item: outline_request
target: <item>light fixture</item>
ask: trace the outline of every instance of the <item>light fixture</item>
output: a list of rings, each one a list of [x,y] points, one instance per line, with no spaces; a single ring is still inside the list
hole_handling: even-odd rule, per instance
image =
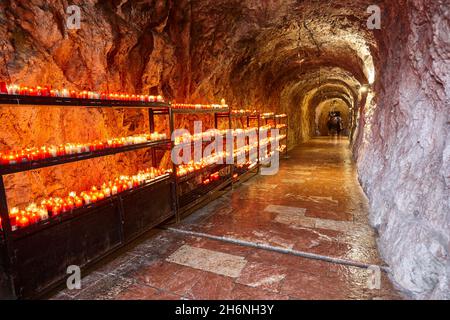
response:
[[[359,90],[361,94],[362,93],[365,93],[369,91],[369,85],[362,85]]]

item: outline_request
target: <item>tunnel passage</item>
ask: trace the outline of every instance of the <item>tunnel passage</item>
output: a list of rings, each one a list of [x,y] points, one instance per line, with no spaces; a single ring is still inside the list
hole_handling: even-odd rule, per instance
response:
[[[449,21],[448,8],[443,1],[420,0],[416,1],[347,1],[275,1],[258,5],[245,1],[237,6],[242,18],[228,23],[224,21],[215,26],[206,19],[196,30],[193,63],[199,65],[205,58],[214,63],[193,78],[206,79],[192,89],[192,96],[197,97],[207,93],[213,96],[222,95],[237,105],[287,113],[290,118],[290,138],[291,146],[306,141],[317,134],[316,108],[332,99],[340,99],[349,111],[349,136],[361,183],[369,199],[371,207],[370,220],[380,233],[379,246],[381,254],[392,269],[391,277],[408,295],[418,298],[430,297],[449,298],[449,254],[450,240],[448,184],[449,169],[448,142],[449,47],[447,39]],[[374,4],[380,7],[382,25],[379,30],[369,30],[367,9]],[[199,4],[194,6],[193,17],[205,16],[224,10],[225,4],[220,2],[214,10]],[[222,46],[215,40],[212,48],[201,43],[218,38],[225,39],[226,46]]]
[[[350,117],[351,119],[350,108],[342,100],[336,99],[326,100],[322,102],[317,106],[315,114],[316,136],[327,136],[331,134],[328,124],[330,117],[331,113],[338,113],[342,120],[342,136],[348,136],[350,127]]]
[[[0,3],[1,37],[4,41],[0,53],[0,76],[12,81],[36,85],[43,82],[80,90],[86,89],[137,92],[162,91],[166,97],[179,101],[202,102],[219,101],[223,98],[234,107],[288,113],[290,121],[289,140],[291,146],[307,141],[323,130],[323,116],[333,103],[345,116],[354,157],[358,167],[360,181],[369,199],[371,208],[370,220],[379,233],[379,250],[390,267],[392,279],[412,297],[449,298],[450,231],[448,122],[449,70],[449,22],[448,5],[445,0],[341,0],[319,1],[276,0],[268,1],[236,0],[186,0],[162,2],[155,5],[131,1],[90,3],[83,7],[85,18],[83,28],[75,33],[62,30],[61,17],[55,14],[62,6],[62,1],[52,0],[45,4],[53,10],[43,10],[39,6],[9,1]],[[369,6],[378,5],[381,15],[381,29],[370,30],[367,26]],[[22,137],[9,125],[10,143],[20,142]],[[139,116],[125,112],[123,116],[125,128]],[[104,119],[95,111],[90,111],[89,119]],[[27,12],[27,20],[16,19]],[[22,114],[21,121],[28,121],[28,117]]]

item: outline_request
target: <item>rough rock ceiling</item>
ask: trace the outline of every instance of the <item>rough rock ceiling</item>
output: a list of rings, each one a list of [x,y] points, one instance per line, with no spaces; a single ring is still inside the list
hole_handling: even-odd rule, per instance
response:
[[[366,9],[374,1],[235,1],[214,2],[204,1],[193,1],[192,19],[199,24],[193,31],[192,55],[192,67],[201,66],[201,70],[193,79],[199,86],[193,88],[192,95],[195,98],[207,95],[217,95],[221,93],[231,99],[235,99],[238,104],[253,105],[270,108],[277,107],[281,92],[295,86],[298,95],[303,96],[308,91],[307,86],[315,86],[333,79],[341,80],[353,88],[360,83],[373,82],[375,72],[371,52],[376,51],[377,47],[373,34],[365,27],[368,16]],[[233,5],[232,20],[220,15],[229,5]],[[203,61],[213,61],[210,66]],[[297,84],[305,83],[304,89]]]

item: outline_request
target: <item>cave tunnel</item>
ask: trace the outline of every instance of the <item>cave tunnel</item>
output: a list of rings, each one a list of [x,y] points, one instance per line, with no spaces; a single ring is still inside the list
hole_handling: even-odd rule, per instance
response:
[[[15,298],[39,295],[54,299],[102,299],[110,288],[114,299],[450,299],[450,163],[449,132],[450,58],[450,7],[446,0],[275,0],[79,1],[73,6],[62,0],[33,1],[5,0],[0,2],[0,93],[1,103],[0,155],[18,154],[18,149],[82,142],[107,156],[76,162],[66,154],[62,166],[33,164],[21,173],[9,174],[16,160],[3,160],[0,207],[3,222],[1,244],[6,257],[0,260],[0,296],[9,296],[9,274],[26,268],[32,260],[35,274],[44,274],[50,267],[65,275],[59,279],[27,276],[15,288]],[[198,108],[215,104],[238,110],[287,115],[286,156],[281,156],[277,175],[257,175],[233,188],[221,183],[220,194],[202,207],[196,205],[195,182],[203,187],[228,173],[208,172],[208,177],[198,175],[177,190],[190,196],[170,202],[167,207],[193,204],[190,216],[140,217],[140,212],[151,206],[162,206],[164,195],[173,192],[165,185],[152,188],[157,200],[147,203],[135,192],[122,196],[117,213],[130,204],[133,221],[116,238],[121,244],[128,231],[151,221],[153,228],[123,248],[112,260],[100,260],[83,279],[82,289],[65,288],[66,266],[40,263],[38,257],[3,264],[12,247],[26,255],[40,250],[37,239],[31,246],[14,236],[13,224],[9,207],[21,208],[46,198],[63,197],[71,191],[79,192],[122,175],[131,175],[152,165],[152,179],[170,165],[170,152],[128,149],[121,154],[93,148],[90,142],[137,135],[150,130],[169,133],[168,117],[155,117],[159,111],[149,112],[144,108],[107,107],[49,107],[52,97],[33,97],[19,108],[19,98],[11,99],[12,85],[59,88],[72,92],[87,92],[83,99],[101,99],[104,93],[143,95],[160,95],[174,107],[182,103]],[[174,115],[174,127],[192,129],[195,121],[203,121],[204,128],[212,128],[215,120],[207,115],[194,113]],[[95,259],[94,249],[109,251],[99,245],[110,241],[97,235],[78,256],[69,257],[64,261],[78,261],[82,268]],[[100,208],[89,222],[114,227],[109,211]],[[59,218],[69,231],[81,224],[74,214]],[[330,131],[331,113],[339,113],[341,132],[337,135]],[[366,288],[374,267],[380,274],[379,288]],[[36,292],[40,282],[65,284],[46,292]],[[245,121],[232,119],[230,111],[230,126],[245,127]],[[54,239],[66,243],[69,232],[62,237],[55,232]],[[40,255],[56,256],[51,247]],[[42,237],[38,227],[30,235]],[[55,96],[66,98],[61,90]]]

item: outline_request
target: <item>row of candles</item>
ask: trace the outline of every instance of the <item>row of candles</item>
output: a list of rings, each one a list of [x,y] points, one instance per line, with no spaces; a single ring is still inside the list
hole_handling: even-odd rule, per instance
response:
[[[26,148],[21,150],[7,151],[0,152],[0,165],[12,165],[62,156],[79,154],[132,145],[141,144],[151,141],[158,141],[166,138],[166,134],[161,134],[156,132],[151,134],[134,135],[132,136],[109,139],[105,141],[98,141],[86,144],[76,143],[67,143],[58,146],[54,145]],[[178,145],[184,143],[199,141],[219,135],[222,136],[226,134],[226,130],[220,130],[216,129],[192,135],[186,134],[175,138],[175,144]],[[233,136],[244,135],[256,130],[256,128],[248,128],[246,129],[237,129],[233,130]],[[271,126],[264,126],[260,129],[267,129]]]
[[[13,231],[17,229],[26,227],[73,210],[105,199],[127,190],[133,189],[151,181],[169,174],[171,170],[166,170],[151,168],[132,176],[121,176],[112,181],[102,184],[100,187],[94,186],[88,191],[83,191],[78,196],[76,192],[70,192],[68,196],[63,198],[57,197],[53,197],[42,200],[40,204],[33,203],[29,205],[24,209],[20,209],[16,207],[12,208],[9,213],[10,221]],[[219,153],[206,157],[197,162],[192,161],[177,167],[177,176],[180,177],[204,168],[223,159],[227,156],[227,152],[219,152]],[[256,142],[254,144],[244,146],[238,149],[234,150],[234,156],[249,152],[258,147]],[[218,173],[215,173],[202,182],[208,184],[219,179]],[[267,160],[274,154],[273,150],[259,160],[263,162]],[[261,141],[264,143],[284,138],[280,136],[276,138],[267,138]],[[256,164],[249,161],[239,166],[251,166]],[[287,146],[283,145],[278,148],[280,152],[284,151]],[[0,219],[0,229],[1,227],[1,217]]]
[[[199,110],[213,110],[228,109],[228,105],[226,104],[224,99],[222,99],[220,104],[198,104],[178,103],[174,103],[173,102],[172,107],[176,109]]]
[[[87,90],[79,91],[64,89],[54,89],[49,86],[42,86],[30,87],[13,84],[7,84],[4,82],[0,82],[0,94],[31,96],[54,97],[74,98],[81,99],[110,100],[130,101],[153,102],[164,102],[164,98],[159,95],[155,96],[151,95],[142,95],[123,93],[112,93],[88,91]]]
[[[203,158],[199,161],[195,162],[192,160],[186,164],[182,164],[177,167],[177,176],[181,177],[199,170],[218,162],[219,160],[223,160],[227,155],[228,153],[224,152],[220,152]],[[245,157],[246,154],[249,154],[253,151],[259,146],[257,141],[250,145],[246,145],[236,149],[232,152],[234,157]],[[176,144],[183,143],[197,139],[201,139],[202,137],[207,136],[213,135],[215,131],[213,129],[210,133],[206,132],[200,133],[202,134],[192,135],[186,134],[185,136],[181,136],[179,140],[176,140]],[[272,144],[276,141],[279,141],[287,137],[285,135],[280,135],[276,137],[269,137],[260,140],[260,146],[266,146]],[[244,133],[247,131],[256,130],[256,128],[248,128],[246,129],[237,129],[232,132],[236,135],[240,132]],[[266,128],[271,126],[265,126],[261,128]],[[224,133],[223,130],[219,133]]]
[[[177,145],[195,142],[202,141],[211,141],[211,138],[216,137],[224,137],[227,133],[228,129],[221,130],[217,129],[211,129],[205,132],[197,133],[192,135],[188,133],[183,134],[175,137],[174,141],[175,145]],[[246,135],[248,135],[252,132],[256,133],[257,127],[249,127],[251,128],[239,129],[233,129],[231,134],[235,137]],[[268,130],[272,127],[270,125],[260,126],[260,130]]]
[[[262,118],[274,118],[272,117],[279,118],[286,118],[287,116],[287,114],[278,114],[274,115],[276,114],[272,112],[266,112],[268,113],[264,113],[260,116],[262,116]]]
[[[199,161],[195,162],[192,160],[186,164],[182,164],[177,167],[177,176],[182,177],[186,175],[202,169],[216,163],[220,160],[222,160],[226,157],[228,153],[224,152],[218,152],[218,153],[203,158]],[[258,142],[255,142],[251,145],[246,145],[236,149],[232,152],[234,157],[244,157],[249,154],[253,151],[258,148]],[[282,135],[275,138],[274,137],[261,140],[261,145],[267,145],[274,142],[276,140],[280,140],[286,137]]]
[[[23,209],[15,207],[11,208],[9,214],[9,218],[11,225],[13,231],[30,226],[42,221],[46,221],[51,218],[53,218],[65,213],[71,212],[75,209],[83,207],[111,197],[130,189],[136,188],[144,184],[168,175],[171,171],[154,168],[152,167],[135,175],[129,176],[123,175],[111,181],[104,183],[99,187],[94,185],[88,190],[80,193],[70,192],[67,197],[53,197],[44,199],[39,204],[32,203]],[[1,217],[0,219],[0,229],[1,227]]]
[[[216,172],[211,174],[205,179],[203,179],[202,183],[203,185],[207,185],[216,181],[220,180],[221,177],[219,172]]]
[[[69,143],[58,145],[51,145],[27,148],[19,150],[5,151],[0,152],[0,165],[6,166],[8,165],[12,165],[62,156],[67,155],[73,155],[98,151],[108,149],[112,149],[127,146],[162,140],[166,139],[166,133],[156,133],[144,134],[115,138],[102,141],[96,141],[92,143]]]
[[[211,138],[219,136],[224,136],[227,132],[227,130],[211,129],[209,130],[204,132],[198,133],[196,133],[192,135],[188,133],[185,133],[181,135],[175,137],[174,142],[175,145],[177,145],[195,142],[200,141],[210,141]]]
[[[209,166],[222,160],[227,156],[227,152],[218,152],[218,153],[210,155],[206,157],[204,157],[199,161],[195,162],[192,160],[185,164],[180,164],[182,165],[177,166],[177,175],[178,177],[182,177],[194,172],[202,169]]]
[[[270,161],[271,157],[273,157],[275,153],[275,150],[271,150],[273,151],[268,152],[264,155],[261,156],[259,160],[260,160],[260,163],[265,164]]]
[[[0,94],[31,96],[54,97],[102,100],[134,101],[149,102],[165,102],[164,98],[160,95],[144,95],[124,93],[116,93],[98,92],[85,90],[81,91],[69,90],[65,88],[61,89],[55,89],[50,86],[41,86],[31,87],[14,84],[8,84],[5,82],[0,82]],[[223,98],[220,104],[200,104],[174,103],[171,107],[178,109],[227,109],[228,107]],[[237,114],[256,114],[257,110],[242,109],[238,110],[233,110],[232,113]],[[283,118],[288,116],[285,114],[274,115],[273,111],[268,113],[263,113],[261,118],[268,118],[270,117]]]
[[[288,136],[284,135],[279,135],[275,137],[268,137],[261,140],[260,141],[260,147],[262,147],[266,146],[270,144],[274,144],[275,141],[280,141],[286,138]]]
[[[276,115],[272,112],[269,112],[261,114],[261,118],[265,119],[266,118],[271,118],[275,116]]]
[[[251,111],[253,110],[245,109],[240,109],[238,110],[232,110],[231,113],[237,115],[246,115],[257,114],[257,111],[255,110]]]

